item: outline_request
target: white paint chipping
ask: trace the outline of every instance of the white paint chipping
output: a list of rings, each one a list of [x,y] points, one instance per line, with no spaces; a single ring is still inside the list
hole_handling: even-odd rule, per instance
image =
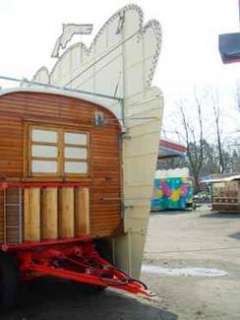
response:
[[[211,268],[200,268],[195,267],[177,268],[169,268],[151,265],[143,265],[141,269],[143,273],[148,273],[161,275],[172,276],[183,276],[204,277],[218,277],[227,275],[228,273],[222,270]]]

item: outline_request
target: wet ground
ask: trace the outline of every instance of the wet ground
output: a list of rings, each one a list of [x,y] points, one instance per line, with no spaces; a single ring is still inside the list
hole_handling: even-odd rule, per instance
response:
[[[240,214],[227,214],[213,213],[206,206],[192,212],[169,212],[151,215],[145,254],[145,258],[142,279],[150,285],[152,290],[157,293],[161,301],[160,305],[177,316],[179,320],[211,319],[222,320],[240,320],[240,314]]]
[[[147,240],[142,278],[158,296],[152,301],[140,300],[108,290],[101,294],[94,294],[77,284],[49,279],[37,281],[23,291],[21,297],[21,305],[14,311],[6,315],[0,315],[0,320],[69,320],[81,319],[138,320],[198,320],[202,319],[231,320],[240,320],[240,214],[217,214],[211,213],[208,207],[204,207],[199,210],[191,212],[165,212],[151,215]]]

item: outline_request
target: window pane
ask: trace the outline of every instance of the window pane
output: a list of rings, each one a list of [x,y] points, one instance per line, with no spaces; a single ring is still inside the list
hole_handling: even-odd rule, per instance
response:
[[[57,147],[53,146],[36,145],[32,145],[32,156],[35,157],[52,158],[56,158],[57,156]]]
[[[32,163],[32,172],[37,173],[57,173],[57,162],[55,161],[51,161],[37,160],[33,160]]]
[[[64,134],[64,138],[65,144],[82,145],[87,145],[87,134],[77,133],[68,133],[68,132]]]
[[[36,142],[40,142],[55,143],[57,142],[57,132],[48,130],[37,129],[33,129],[32,132],[32,141]]]
[[[69,147],[65,147],[65,158],[76,159],[87,159],[87,149],[85,148]]]
[[[82,174],[86,174],[88,170],[88,166],[86,162],[76,162],[66,161],[65,164],[65,173]]]

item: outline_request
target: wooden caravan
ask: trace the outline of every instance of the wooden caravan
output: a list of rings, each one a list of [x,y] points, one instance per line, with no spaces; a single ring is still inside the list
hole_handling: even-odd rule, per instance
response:
[[[153,19],[144,24],[142,9],[135,5],[127,5],[115,13],[103,26],[95,37],[89,49],[82,43],[75,43],[65,49],[61,44],[61,39],[73,35],[69,30],[58,39],[52,56],[57,59],[52,69],[48,70],[45,66],[38,69],[31,81],[0,76],[5,81],[20,82],[21,89],[0,93],[0,248],[0,283],[10,278],[2,273],[8,269],[9,259],[13,255],[17,256],[22,277],[27,280],[34,274],[52,276],[90,284],[101,288],[112,287],[134,293],[148,294],[144,285],[136,280],[140,274],[152,195],[163,109],[163,96],[160,89],[151,86],[161,48],[161,28],[159,22]],[[10,290],[5,293],[0,291],[0,304],[9,299],[9,293],[13,293],[12,283],[1,286]],[[74,97],[62,94],[71,92]]]
[[[0,243],[11,244],[78,238],[84,235],[89,235],[94,238],[111,237],[122,234],[121,201],[121,163],[120,140],[121,128],[117,119],[110,111],[101,106],[88,101],[58,94],[38,92],[29,92],[27,90],[5,94],[0,97],[0,225]]]
[[[91,285],[98,290],[103,290],[108,287],[146,296],[151,295],[145,285],[111,264],[114,259],[113,255],[115,239],[124,237],[124,232],[121,209],[122,190],[121,155],[121,127],[117,118],[112,112],[101,106],[88,101],[60,94],[30,90],[20,90],[3,94],[0,98],[0,254],[0,305],[7,308],[15,304],[19,277],[24,281],[29,281],[35,277],[50,276]]]
[[[240,176],[236,175],[238,176],[233,176],[220,179],[214,179],[210,181],[212,184],[212,210],[222,212],[233,212],[240,213]]]

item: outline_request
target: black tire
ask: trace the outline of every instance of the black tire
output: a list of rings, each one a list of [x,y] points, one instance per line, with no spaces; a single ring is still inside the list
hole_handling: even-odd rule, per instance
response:
[[[196,210],[197,208],[197,206],[195,202],[193,202],[192,205],[192,210]]]
[[[0,251],[0,305],[2,310],[6,311],[12,308],[16,305],[17,295],[19,280],[19,272],[17,264],[13,257],[7,254]]]
[[[81,288],[82,288],[84,292],[91,295],[91,294],[95,295],[93,294],[100,294],[105,291],[106,287],[105,287],[94,285],[81,284]]]
[[[106,287],[98,286],[94,286],[93,289],[93,293],[95,294],[99,294],[103,293],[106,289]]]

